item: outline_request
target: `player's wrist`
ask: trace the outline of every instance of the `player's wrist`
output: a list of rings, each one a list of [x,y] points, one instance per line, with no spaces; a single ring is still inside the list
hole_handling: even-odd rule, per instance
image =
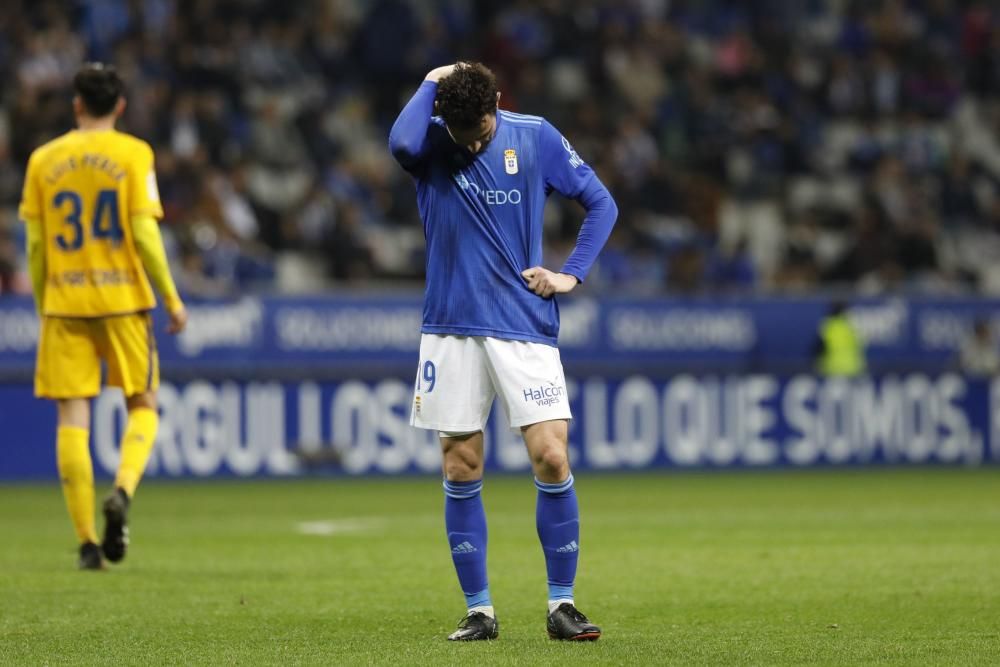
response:
[[[559,275],[565,276],[572,279],[574,283],[578,283],[581,282],[578,276],[574,274],[563,271]]]
[[[185,310],[185,306],[177,293],[164,298],[164,305],[166,310],[169,314],[173,315]]]

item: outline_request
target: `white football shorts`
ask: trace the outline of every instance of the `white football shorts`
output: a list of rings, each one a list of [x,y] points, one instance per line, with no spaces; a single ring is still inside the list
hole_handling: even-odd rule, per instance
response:
[[[455,434],[479,431],[485,426],[494,398],[498,395],[513,429],[544,421],[571,418],[565,379],[558,348],[544,344],[476,336],[425,334],[421,336],[420,355],[410,422],[412,426]]]

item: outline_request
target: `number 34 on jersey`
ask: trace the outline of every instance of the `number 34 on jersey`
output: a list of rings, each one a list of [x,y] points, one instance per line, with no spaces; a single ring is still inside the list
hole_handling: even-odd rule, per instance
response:
[[[148,144],[130,135],[112,130],[74,130],[40,147],[31,155],[19,215],[26,224],[41,224],[45,243],[46,287],[42,307],[45,315],[72,317],[95,317],[144,311],[154,307],[155,300],[132,238],[131,220],[139,216],[163,217],[155,182],[152,151]]]

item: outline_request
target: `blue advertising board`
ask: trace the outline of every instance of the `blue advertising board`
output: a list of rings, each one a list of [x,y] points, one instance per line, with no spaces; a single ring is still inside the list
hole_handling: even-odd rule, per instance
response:
[[[599,469],[704,466],[763,466],[895,462],[990,462],[998,459],[1000,394],[996,386],[954,374],[956,354],[976,318],[996,319],[1000,302],[974,299],[861,299],[851,304],[850,315],[865,339],[872,377],[848,383],[811,376],[817,326],[830,304],[825,299],[688,299],[652,300],[582,297],[561,301],[560,345],[574,415],[570,438],[576,467]],[[167,476],[294,475],[317,469],[356,474],[436,471],[440,461],[435,435],[410,428],[407,422],[422,310],[420,294],[292,298],[247,297],[233,301],[192,304],[189,328],[180,336],[158,335],[164,381],[160,394],[162,420],[150,474]],[[0,299],[0,479],[48,478],[54,469],[54,406],[33,398],[30,389],[39,324],[30,298]],[[113,472],[124,413],[120,395],[109,390],[94,402],[92,438],[98,473]],[[488,466],[495,470],[526,470],[528,463],[521,440],[494,415],[488,429]],[[156,312],[157,329],[165,329],[164,313]]]
[[[645,376],[568,376],[568,398],[575,417],[569,430],[573,467],[593,470],[708,467],[754,467],[897,463],[987,463],[1000,461],[1000,381],[991,384],[951,374],[936,376],[916,373],[854,380],[822,379],[809,375],[676,376],[666,381]],[[410,428],[408,421],[413,385],[410,377],[394,376],[372,381],[193,381],[181,384],[165,382],[160,391],[161,424],[148,473],[154,476],[289,476],[316,470],[354,475],[435,472],[441,468],[436,433]],[[54,408],[33,398],[28,385],[0,385],[1,479],[51,478],[54,473]],[[112,475],[118,463],[118,444],[125,416],[121,394],[111,389],[93,402],[92,443],[97,474]],[[487,428],[487,469],[495,471],[526,471],[530,467],[520,436],[508,428],[505,416],[494,411]]]
[[[180,377],[322,376],[333,379],[361,373],[371,377],[412,366],[416,360],[422,309],[420,294],[288,298],[248,297],[233,301],[191,304],[189,328],[179,337],[159,336],[158,342],[165,373]],[[665,372],[690,371],[792,373],[810,371],[818,324],[829,306],[827,299],[705,298],[647,300],[579,297],[560,301],[562,357],[569,368],[617,368],[622,364]],[[866,341],[869,366],[876,372],[920,370],[938,373],[952,368],[960,345],[977,317],[1000,322],[1000,302],[977,299],[910,300],[893,297],[852,301],[850,315]],[[27,377],[32,369],[38,324],[30,298],[7,298],[0,301],[0,380]],[[155,313],[159,330],[166,328],[163,312]]]

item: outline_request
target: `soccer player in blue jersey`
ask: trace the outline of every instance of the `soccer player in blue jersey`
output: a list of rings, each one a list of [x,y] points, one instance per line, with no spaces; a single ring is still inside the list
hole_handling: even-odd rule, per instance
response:
[[[547,631],[554,640],[595,640],[602,632],[575,607],[573,590],[579,551],[579,511],[567,454],[568,421],[571,417],[557,342],[559,319],[555,295],[570,292],[585,277],[613,228],[618,210],[609,192],[568,141],[543,118],[498,110],[499,94],[494,74],[480,63],[460,63],[432,70],[397,118],[388,139],[393,156],[414,177],[427,246],[426,289],[419,363],[411,420],[414,426],[439,431],[443,454],[446,528],[453,560],[469,610],[449,640],[495,639],[499,633],[486,573],[487,526],[481,496],[483,469],[483,429],[495,397],[499,396],[512,426],[523,433],[538,488],[536,523],[546,562],[549,593]],[[559,273],[542,267],[542,218],[546,196],[554,190],[581,203],[587,212],[576,246]]]

